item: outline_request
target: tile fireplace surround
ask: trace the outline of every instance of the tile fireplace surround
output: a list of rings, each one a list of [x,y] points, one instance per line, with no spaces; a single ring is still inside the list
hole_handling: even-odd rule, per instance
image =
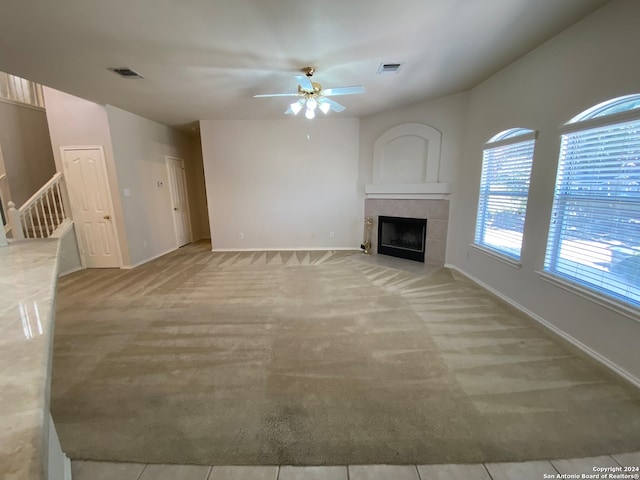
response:
[[[449,201],[440,199],[378,199],[366,198],[365,203],[365,217],[369,216],[373,218],[373,224],[371,237],[372,249],[372,254],[377,254],[377,248],[378,216],[388,216],[427,219],[426,250],[425,265],[444,265],[449,215]]]

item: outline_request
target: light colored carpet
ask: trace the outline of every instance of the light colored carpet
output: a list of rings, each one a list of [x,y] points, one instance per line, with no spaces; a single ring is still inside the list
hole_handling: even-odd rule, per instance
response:
[[[578,357],[480,289],[443,268],[427,277],[368,263],[352,252],[210,253],[208,244],[195,244],[133,270],[83,271],[62,278],[59,285],[51,407],[64,450],[72,458],[150,463],[331,465],[383,463],[398,464],[493,462],[592,456],[640,449],[640,394],[605,374],[591,362]]]

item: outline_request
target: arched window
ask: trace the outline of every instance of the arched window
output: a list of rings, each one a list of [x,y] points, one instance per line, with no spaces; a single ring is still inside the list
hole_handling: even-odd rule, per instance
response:
[[[517,261],[520,257],[526,212],[530,177],[536,131],[520,128],[513,128],[499,133],[490,139],[483,151],[483,161],[475,236],[475,245]]]
[[[640,95],[628,95],[594,106],[574,118],[562,128],[561,147],[544,271],[610,298],[640,307]]]

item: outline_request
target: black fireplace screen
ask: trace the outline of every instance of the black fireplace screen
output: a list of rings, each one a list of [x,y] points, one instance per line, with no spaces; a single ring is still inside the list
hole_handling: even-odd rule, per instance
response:
[[[427,219],[420,219],[396,217],[379,216],[378,229],[378,253],[417,261],[424,262],[425,258],[426,229],[427,223]]]

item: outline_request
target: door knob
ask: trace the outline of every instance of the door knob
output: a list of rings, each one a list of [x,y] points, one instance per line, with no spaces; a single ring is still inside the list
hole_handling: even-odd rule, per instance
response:
[[[105,215],[103,218],[106,220],[109,220],[110,218],[110,216],[109,215]]]
[[[174,211],[178,211],[178,208],[176,207],[174,207]]]

